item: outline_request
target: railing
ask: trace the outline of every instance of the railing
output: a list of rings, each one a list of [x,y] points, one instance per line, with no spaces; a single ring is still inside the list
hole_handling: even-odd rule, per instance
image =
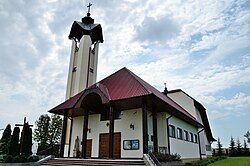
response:
[[[153,153],[149,153],[149,157],[153,160],[153,163],[157,166],[162,166],[161,162],[159,162],[159,161],[155,156]]]

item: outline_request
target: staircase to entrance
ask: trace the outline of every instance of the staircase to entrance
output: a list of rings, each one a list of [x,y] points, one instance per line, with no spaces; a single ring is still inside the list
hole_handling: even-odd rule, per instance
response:
[[[74,166],[119,166],[140,166],[145,165],[144,161],[140,159],[117,159],[113,160],[107,159],[82,159],[64,158],[56,158],[54,159],[48,160],[48,161],[43,163],[42,165],[45,166],[67,166],[71,165]]]

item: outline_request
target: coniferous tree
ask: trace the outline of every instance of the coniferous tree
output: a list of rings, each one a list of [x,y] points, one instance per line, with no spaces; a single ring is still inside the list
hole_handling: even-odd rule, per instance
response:
[[[32,130],[29,126],[28,123],[24,125],[21,136],[21,148],[20,153],[23,155],[28,156],[32,154]]]
[[[249,152],[247,143],[245,139],[244,138],[244,142],[243,146],[244,150],[244,154],[248,154]]]
[[[242,150],[241,152],[242,146],[240,142],[239,137],[237,140],[237,154],[240,155],[241,155],[241,154]]]
[[[250,143],[250,131],[247,131],[245,135],[243,136],[246,137],[248,143]]]
[[[11,126],[12,125],[8,124],[5,129],[2,135],[2,137],[0,141],[0,154],[7,154],[8,152],[9,143],[11,138]]]
[[[15,127],[12,135],[9,147],[9,155],[15,156],[19,155],[19,149],[20,151],[19,146],[19,135],[20,131],[19,127]]]
[[[229,146],[230,151],[229,155],[231,156],[235,156],[236,155],[236,151],[235,142],[232,136],[230,142],[230,148]]]
[[[217,144],[218,152],[218,156],[221,156],[222,154],[222,145],[220,141],[220,138],[218,138]]]

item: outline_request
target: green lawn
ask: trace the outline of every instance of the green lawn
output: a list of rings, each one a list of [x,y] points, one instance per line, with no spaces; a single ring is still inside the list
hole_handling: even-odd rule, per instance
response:
[[[227,159],[221,160],[211,164],[208,166],[250,166],[250,157],[228,157]]]

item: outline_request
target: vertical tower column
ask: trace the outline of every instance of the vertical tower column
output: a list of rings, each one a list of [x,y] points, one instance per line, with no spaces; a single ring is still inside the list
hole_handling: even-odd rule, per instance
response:
[[[110,120],[109,124],[110,122],[109,127],[109,158],[112,159],[114,157],[113,154],[114,136],[114,116],[113,109],[110,105],[109,112],[109,122]]]
[[[148,128],[147,113],[147,105],[146,100],[143,100],[142,103],[142,125],[143,129],[142,127],[143,131],[142,129],[143,135],[143,154],[147,154],[148,152]]]
[[[88,123],[89,111],[87,110],[85,110],[84,117],[83,133],[82,144],[82,158],[86,158],[86,154],[87,140],[88,125]]]
[[[69,39],[72,40],[72,44],[70,61],[68,79],[66,95],[66,100],[82,91],[96,82],[97,73],[97,69],[98,51],[99,43],[103,43],[102,28],[100,24],[95,24],[94,19],[90,17],[89,11],[86,16],[81,19],[81,21],[74,21],[70,30]],[[65,121],[66,126],[67,130],[65,136],[65,150],[69,149],[68,154],[70,154],[70,149],[69,145],[71,146],[74,142],[69,143],[70,140],[74,140],[81,133],[77,133],[77,135],[71,136],[71,133],[76,133],[70,131],[75,128],[71,126],[74,122],[72,117],[72,121],[69,120]],[[83,142],[86,143],[87,133],[85,133]],[[84,120],[83,125],[86,126],[86,116],[84,116]],[[79,41],[79,49],[77,46]],[[86,146],[82,147],[86,149]],[[91,5],[87,6],[90,7]]]

